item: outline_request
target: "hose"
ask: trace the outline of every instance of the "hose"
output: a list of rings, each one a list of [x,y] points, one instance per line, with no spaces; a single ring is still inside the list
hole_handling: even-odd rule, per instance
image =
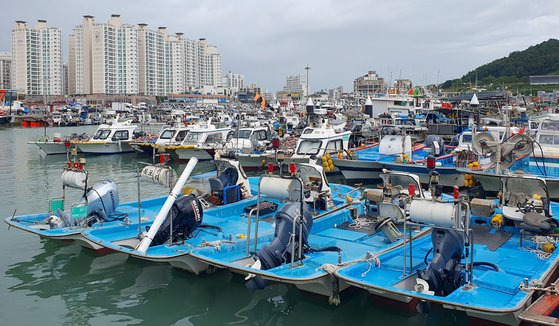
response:
[[[489,262],[485,262],[481,261],[479,262],[475,262],[474,261],[473,266],[487,266],[492,268],[496,271],[499,272],[500,270],[500,268],[495,264]]]

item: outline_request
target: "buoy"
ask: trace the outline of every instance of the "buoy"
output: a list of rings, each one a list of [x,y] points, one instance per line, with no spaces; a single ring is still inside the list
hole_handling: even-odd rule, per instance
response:
[[[549,253],[553,253],[555,249],[555,245],[551,243],[545,243],[542,248],[544,252]]]
[[[500,214],[496,214],[492,217],[491,222],[491,226],[495,228],[501,228],[503,224],[503,216]]]

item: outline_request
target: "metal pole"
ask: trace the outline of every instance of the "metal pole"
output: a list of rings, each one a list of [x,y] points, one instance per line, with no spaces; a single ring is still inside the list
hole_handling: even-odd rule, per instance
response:
[[[259,219],[260,209],[260,187],[259,185],[259,190],[257,196],[257,208],[255,224],[255,233],[254,248],[254,252],[257,252],[258,234]]]
[[[171,214],[170,219],[170,244],[172,247],[173,243],[173,217]],[[172,190],[172,186],[170,182],[171,171],[168,166],[167,169],[168,172],[167,177],[167,183],[169,187],[170,193]]]
[[[137,163],[137,198],[138,204],[137,202],[138,210],[138,235],[140,235],[142,233],[141,228],[141,202],[140,183],[140,167],[139,169],[140,163]]]
[[[412,245],[413,241],[412,236],[412,229],[411,227],[407,230],[409,230],[409,237],[410,253],[409,257],[410,267],[410,274],[413,274],[413,265],[412,258],[413,260]]]
[[[407,274],[406,269],[407,269],[406,262],[406,250],[407,238],[406,234],[407,226],[407,220],[408,219],[404,218],[404,228],[403,232],[404,236],[403,253],[403,276],[404,278]]]
[[[303,191],[303,186],[304,188],[303,182],[301,179],[297,178],[297,180],[299,180],[301,187],[300,195],[301,205],[301,213],[299,221],[299,249],[298,254],[299,266],[303,265],[302,264],[302,260],[303,234],[303,226],[304,212]]]

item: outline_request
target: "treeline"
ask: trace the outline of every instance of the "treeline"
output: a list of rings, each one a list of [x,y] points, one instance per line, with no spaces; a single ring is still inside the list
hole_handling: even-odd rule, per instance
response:
[[[465,84],[474,84],[476,80],[476,72],[478,85],[505,84],[528,83],[528,76],[533,75],[559,74],[559,40],[555,39],[550,39],[537,45],[532,46],[525,50],[512,52],[508,56],[483,65],[468,73],[459,79],[449,80],[442,84],[442,89]]]

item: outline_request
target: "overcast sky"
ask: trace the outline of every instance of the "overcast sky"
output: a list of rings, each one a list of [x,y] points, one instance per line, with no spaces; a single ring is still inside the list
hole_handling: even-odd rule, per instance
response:
[[[408,78],[419,84],[432,83],[458,77],[480,65],[551,38],[559,38],[559,1],[539,1],[508,0],[504,1],[470,0],[466,1],[334,0],[148,0],[20,0],[11,2],[0,11],[0,50],[10,50],[11,31],[15,20],[25,20],[35,25],[37,19],[47,19],[49,24],[63,29],[65,53],[67,50],[67,37],[73,27],[81,23],[81,15],[94,15],[97,21],[106,22],[112,13],[121,14],[122,22],[133,24],[144,22],[152,27],[167,26],[169,32],[184,32],[188,38],[205,37],[221,50],[224,74],[228,71],[245,74],[245,83],[254,82],[273,91],[282,88],[287,74],[304,73],[304,66],[310,65],[310,90],[333,88],[341,84],[346,89],[352,88],[353,79],[373,69],[387,79]]]

